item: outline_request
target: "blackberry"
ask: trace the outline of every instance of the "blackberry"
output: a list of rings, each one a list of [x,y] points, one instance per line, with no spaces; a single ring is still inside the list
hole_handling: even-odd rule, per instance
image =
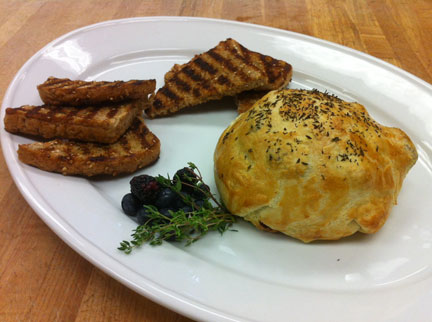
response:
[[[143,203],[151,205],[154,203],[157,196],[160,190],[160,185],[153,176],[147,175],[140,175],[132,178],[130,182],[131,189],[131,193]]]
[[[210,192],[210,189],[208,185],[204,184],[199,184],[194,190],[192,195],[193,195],[194,198],[199,199],[207,199]]]
[[[179,178],[181,183],[185,183],[187,184],[182,184],[182,190],[185,191],[193,191],[194,188],[188,185],[192,185],[194,186],[198,183],[198,179],[192,168],[186,167],[182,169],[181,169],[176,172],[174,178],[173,177],[173,182],[175,185],[177,181]]]

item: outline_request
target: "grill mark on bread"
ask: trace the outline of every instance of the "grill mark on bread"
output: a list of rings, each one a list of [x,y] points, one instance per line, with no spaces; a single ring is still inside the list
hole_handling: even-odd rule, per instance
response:
[[[193,66],[186,66],[181,70],[181,74],[186,76],[192,84],[193,84],[194,80],[196,82],[201,82],[201,86],[205,89],[209,89],[209,85],[206,82],[192,67]],[[198,87],[193,88],[193,85],[192,86],[184,82],[184,84],[188,86],[189,91],[186,92],[189,93],[192,91],[192,95],[197,98],[202,96],[201,92]],[[179,77],[176,75],[170,80],[174,80],[174,85],[175,84],[177,84],[175,81]],[[158,103],[162,103],[160,100]],[[162,106],[158,104],[158,106],[162,107]],[[161,88],[162,93],[163,95],[163,92]],[[184,81],[179,80],[182,82]]]
[[[238,50],[235,49],[237,48],[231,47],[227,48],[229,52],[230,51],[233,56],[244,63],[248,65],[250,64],[249,57],[248,55],[243,55],[243,56],[239,54]],[[240,47],[239,47],[240,49],[242,48]]]
[[[201,90],[201,89],[208,90],[210,89],[210,86],[208,82],[204,82],[201,84],[201,88],[198,87],[193,89],[193,93],[194,97],[198,99],[199,98],[203,97],[204,95]]]
[[[116,143],[110,144],[86,143],[63,140],[55,140],[42,143],[38,142],[30,144],[19,145],[18,154],[20,160],[25,163],[38,167],[43,170],[63,173],[65,175],[78,175],[91,176],[103,174],[115,175],[121,173],[128,173],[133,172],[157,160],[160,150],[160,143],[158,138],[152,133],[147,128],[142,117],[137,117],[129,129]]]
[[[108,159],[107,156],[101,155],[99,156],[93,157],[89,157],[89,161],[94,162],[102,162],[107,160]]]
[[[114,118],[118,112],[119,110],[118,108],[114,107],[107,113],[107,118]]]
[[[202,77],[200,75],[196,74],[194,70],[190,67],[188,66],[184,66],[186,67],[182,68],[181,72],[187,76],[194,81],[199,82],[203,81]]]
[[[230,80],[223,75],[220,75],[217,80],[217,82],[221,85],[227,85],[227,86],[231,84]]]
[[[129,102],[121,105],[79,108],[75,107],[47,106],[32,106],[28,105],[17,108],[8,108],[4,119],[5,129],[12,133],[20,133],[40,136],[47,139],[62,138],[104,143],[112,143],[118,139],[127,129],[135,118],[141,111],[140,105],[135,102]]]
[[[276,78],[273,72],[273,68],[271,68],[275,65],[275,61],[271,59],[270,58],[270,62],[268,62],[267,57],[261,54],[260,53],[259,57],[264,67],[265,71],[266,74],[270,83],[274,83],[276,81],[277,77]]]
[[[99,110],[95,108],[92,108],[86,116],[86,118],[90,120],[95,118],[95,117],[97,114]]]
[[[128,154],[129,154],[132,149],[132,145],[131,147],[130,143],[126,137],[122,137],[119,141],[119,145],[123,153]],[[140,129],[132,129],[132,131],[136,131]],[[142,138],[141,136],[141,140],[142,142]],[[147,146],[144,147],[147,148]]]
[[[251,60],[250,51],[242,45],[238,44],[239,51],[241,52],[241,55],[238,56],[242,57],[247,64],[253,65]]]
[[[170,100],[177,101],[179,100],[179,98],[170,88],[166,87],[165,87],[161,89],[161,93],[166,97],[170,99]]]
[[[201,57],[197,57],[194,61],[193,59],[193,64],[202,70],[207,72],[212,75],[215,75],[217,72],[218,71],[214,68]]]
[[[141,143],[143,147],[147,148],[151,147],[152,143],[151,145],[152,142],[149,142],[148,139],[147,135],[149,132],[149,131],[147,128],[144,134],[141,139]]]
[[[80,144],[79,146],[81,151],[82,151],[83,154],[89,154],[91,151],[87,145],[85,144]],[[68,148],[68,154],[70,154],[70,148],[68,145],[67,150]]]
[[[38,106],[33,109],[26,112],[26,115],[29,117],[33,117],[35,115],[39,114],[40,110],[44,107],[42,106]]]
[[[218,54],[218,53],[213,50],[212,49],[209,53],[210,57],[212,58],[222,65],[222,68],[225,67],[231,72],[231,76],[233,77],[238,76],[242,81],[246,82],[249,78],[241,69],[235,67],[231,61]]]
[[[119,81],[107,82],[109,81],[93,81],[71,80],[67,78],[61,79],[53,77],[49,77],[44,83],[37,86],[41,99],[46,104],[68,106],[86,106],[111,102],[119,102],[128,99],[147,99],[149,94],[153,92],[156,84],[155,80],[141,80]]]
[[[73,114],[69,113],[70,117],[67,117],[68,119],[72,119],[74,115],[75,116],[76,116],[84,119],[90,121],[93,119],[95,119],[98,112],[99,111],[94,108],[87,108],[87,109],[80,110],[82,109],[74,109],[74,110]]]
[[[121,146],[124,152],[125,151],[127,150],[123,149],[124,146],[128,146],[128,151],[131,148],[128,142],[128,140],[126,136],[122,136],[119,140],[118,142]],[[132,131],[136,131],[136,127],[135,129],[132,125],[130,129]]]
[[[194,56],[188,63],[181,65],[176,64],[164,75],[165,85],[152,97],[150,106],[145,111],[150,118],[170,114],[186,107],[196,105],[227,96],[232,96],[244,91],[255,89],[260,90],[267,90],[278,89],[288,84],[291,78],[289,73],[290,65],[286,63],[249,50],[231,38],[221,42],[215,47],[204,53]],[[283,66],[289,66],[288,72]]]
[[[159,109],[163,108],[163,104],[160,99],[158,99],[158,98],[154,100],[152,105],[157,109]]]
[[[65,122],[69,122],[70,121],[78,114],[79,110],[80,109],[72,109],[65,117]]]
[[[244,65],[248,65],[249,68],[255,69],[255,68],[250,62],[246,56],[241,56],[238,52],[234,47],[228,47],[228,49],[226,45],[224,47],[225,51],[229,52],[241,63],[237,64],[240,66],[244,64]],[[240,77],[243,82],[247,82],[250,81],[251,77],[249,76],[230,62],[229,61],[229,66],[231,63],[232,67],[232,72],[236,75]]]
[[[47,111],[49,112],[45,114],[45,118],[48,120],[49,120],[53,119],[56,115],[57,114],[57,110],[55,109],[51,109]]]
[[[171,89],[172,88],[167,86],[163,88],[162,88],[160,92],[163,96],[161,97],[162,99],[165,98],[165,102],[167,100],[169,101],[176,102],[177,105],[180,100],[180,97]],[[161,105],[163,105],[163,103],[161,100]]]
[[[193,95],[196,99],[197,98],[201,96],[201,93],[199,89],[198,88],[194,88],[193,91]]]
[[[177,87],[178,88],[184,92],[189,93],[190,93],[191,89],[191,86],[186,82],[180,79],[178,75],[175,75],[172,79],[172,80]]]
[[[214,48],[208,52],[210,58],[214,59],[216,64],[215,63],[213,67],[210,61],[204,60],[204,56],[195,58],[192,62],[192,66],[197,66],[202,70],[207,72],[212,75],[216,74],[218,70],[222,70],[226,67],[232,74],[233,77],[237,75],[241,78],[242,81],[248,81],[250,78],[241,70],[235,66],[232,62],[216,52],[215,48]],[[248,62],[248,60],[243,58],[234,48],[230,47],[226,44],[220,47],[222,52],[228,52],[234,53],[234,55],[241,63]],[[230,85],[233,83],[224,75],[220,75],[216,81],[221,85]],[[199,88],[193,92],[195,97],[200,97],[201,95]],[[205,89],[209,89],[209,84],[205,81],[202,85]]]
[[[218,62],[225,67],[231,72],[235,74],[238,70],[231,62],[220,55],[213,49],[208,52],[209,56],[213,58],[214,60]]]

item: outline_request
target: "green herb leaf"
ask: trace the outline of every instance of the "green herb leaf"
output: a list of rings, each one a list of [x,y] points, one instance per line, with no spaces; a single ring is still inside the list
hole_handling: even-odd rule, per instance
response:
[[[162,215],[155,206],[145,206],[150,212],[149,218],[146,223],[137,227],[131,235],[132,239],[130,242],[126,241],[121,242],[119,249],[127,254],[131,253],[133,249],[147,243],[154,246],[160,245],[165,241],[169,241],[184,242],[186,246],[191,245],[211,231],[217,231],[221,234],[228,230],[236,221],[236,217],[228,213],[224,206],[217,200],[204,183],[202,176],[198,168],[191,161],[188,164],[191,170],[191,177],[197,178],[197,183],[193,184],[182,182],[178,176],[173,181],[160,175],[156,177],[157,182],[164,187],[169,188],[180,196],[186,204],[190,206],[193,210],[187,213],[183,210],[179,210],[175,212],[170,211],[170,216]],[[182,185],[190,186],[198,190],[205,196],[203,205],[198,207],[194,198],[189,195],[186,196],[181,193]]]
[[[181,191],[182,183],[180,180],[179,176],[177,175],[175,176],[176,180],[174,186],[169,187],[176,192],[180,192]]]
[[[189,167],[193,170],[194,170],[198,169],[196,165],[194,163],[190,162],[188,162]]]

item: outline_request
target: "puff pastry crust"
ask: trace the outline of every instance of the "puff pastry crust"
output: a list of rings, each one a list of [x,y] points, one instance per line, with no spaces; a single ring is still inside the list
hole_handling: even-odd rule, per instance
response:
[[[317,240],[336,240],[359,231],[363,233],[375,233],[383,226],[392,207],[396,202],[404,178],[417,159],[417,151],[409,137],[400,129],[383,126],[371,118],[364,106],[357,103],[346,102],[332,95],[314,90],[285,90],[271,91],[254,105],[252,109],[238,116],[220,137],[214,154],[215,180],[222,199],[230,212],[244,218],[260,229],[280,232],[306,242]]]

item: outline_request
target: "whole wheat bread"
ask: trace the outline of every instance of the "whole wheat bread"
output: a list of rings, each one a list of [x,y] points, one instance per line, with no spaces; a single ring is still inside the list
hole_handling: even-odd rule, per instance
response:
[[[29,144],[20,144],[18,150],[18,156],[20,160],[25,163],[39,168],[46,171],[57,172],[66,175],[80,175],[84,176],[107,175],[117,175],[123,173],[131,173],[139,169],[152,163],[158,159],[160,152],[160,141],[146,126],[142,117],[137,117],[126,133],[116,142],[112,144],[85,143],[58,139],[46,142],[37,142]]]
[[[46,104],[53,105],[76,106],[83,106],[94,105],[112,102],[113,103],[133,99],[147,99],[149,95],[154,92],[156,83],[155,79],[145,80],[115,81],[111,82],[107,81],[94,81],[72,80],[64,78],[49,77],[45,82],[37,86],[42,101]]]
[[[165,83],[151,99],[151,103],[145,113],[151,118],[171,114],[186,107],[195,105],[227,96],[232,96],[247,90],[269,90],[283,88],[290,82],[292,74],[292,66],[286,62],[249,50],[231,38],[221,42],[215,47],[204,53],[196,56],[186,64],[174,66],[165,76]]]

